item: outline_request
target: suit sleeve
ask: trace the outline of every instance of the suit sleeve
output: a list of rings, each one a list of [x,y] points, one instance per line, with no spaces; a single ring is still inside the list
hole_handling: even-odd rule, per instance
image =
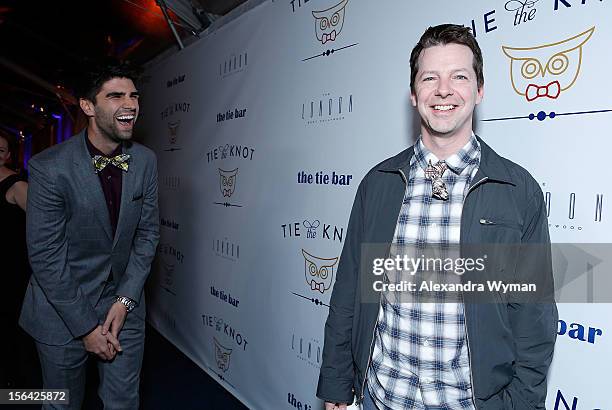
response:
[[[341,256],[336,279],[330,302],[329,314],[325,326],[325,335],[322,362],[317,391],[317,397],[329,402],[346,403],[352,403],[354,396],[353,390],[354,370],[352,352],[352,331],[356,292],[358,281],[358,271],[360,266],[363,223],[363,182],[358,189],[351,213],[346,239]]]
[[[526,400],[529,408],[544,409],[547,389],[547,373],[553,357],[558,315],[554,297],[554,285],[548,223],[542,193],[538,190],[534,195],[526,209],[525,227],[522,238],[517,272],[521,274],[523,282],[537,284],[537,300],[524,300],[509,304],[509,316],[515,342],[517,358],[514,377],[507,389],[518,408],[523,408],[521,402]]]
[[[77,281],[73,278],[68,261],[68,245],[66,235],[67,205],[58,185],[51,175],[50,169],[34,159],[29,162],[30,180],[28,189],[26,226],[27,244],[33,276],[42,289],[50,303],[55,309],[73,336],[78,337],[85,335],[99,323],[95,311],[82,291]]]
[[[127,266],[117,289],[117,295],[128,297],[137,303],[141,302],[140,301],[145,282],[150,271],[152,261],[154,257],[159,239],[158,187],[157,161],[155,155],[151,153],[151,159],[148,164],[148,169],[145,174],[144,189],[143,195],[144,195],[140,218],[138,223],[133,241]]]

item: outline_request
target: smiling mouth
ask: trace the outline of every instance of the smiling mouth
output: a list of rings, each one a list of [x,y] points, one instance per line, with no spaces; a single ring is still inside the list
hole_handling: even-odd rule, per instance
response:
[[[132,125],[135,119],[135,115],[133,114],[125,114],[127,115],[123,115],[117,116],[115,117],[118,122],[125,126],[129,126]]]
[[[456,105],[448,104],[446,105],[435,105],[431,107],[435,110],[433,111],[450,111],[455,109],[456,107]]]

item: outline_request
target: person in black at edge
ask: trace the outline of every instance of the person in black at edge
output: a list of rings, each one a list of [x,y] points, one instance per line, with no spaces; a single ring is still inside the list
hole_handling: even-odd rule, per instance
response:
[[[31,273],[27,257],[27,251],[25,239],[25,209],[28,185],[26,177],[9,168],[13,151],[12,142],[8,136],[0,134],[0,230],[2,237],[2,244],[0,248],[0,324],[2,331],[0,346],[5,357],[0,363],[0,388],[33,388],[40,387],[40,374],[35,346],[31,340],[18,325],[18,320],[24,293]]]

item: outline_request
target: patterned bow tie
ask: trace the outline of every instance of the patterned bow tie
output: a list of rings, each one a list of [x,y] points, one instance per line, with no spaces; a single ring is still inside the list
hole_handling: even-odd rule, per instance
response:
[[[113,165],[127,173],[129,164],[130,156],[129,154],[122,154],[112,157],[107,157],[100,155],[96,155],[92,158],[93,164],[97,173],[101,171],[109,164]]]
[[[442,179],[442,176],[448,168],[447,164],[443,161],[439,161],[433,166],[431,160],[429,160],[429,163],[425,170],[425,175],[427,179],[432,181],[432,196],[437,199],[443,200],[447,200],[449,196],[446,185]]]
[[[559,81],[554,81],[544,86],[539,86],[535,84],[529,84],[525,92],[526,99],[529,101],[532,101],[538,98],[543,97],[547,97],[552,99],[556,99],[559,95],[561,90]]]

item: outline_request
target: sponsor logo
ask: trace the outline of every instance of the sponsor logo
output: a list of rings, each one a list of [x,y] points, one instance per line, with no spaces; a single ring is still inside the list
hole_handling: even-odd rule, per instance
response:
[[[206,153],[207,162],[209,163],[218,160],[223,160],[232,158],[252,160],[255,149],[247,146],[232,144],[227,144],[214,148]]]
[[[219,78],[223,79],[235,74],[242,72],[247,69],[248,63],[248,56],[246,51],[238,54],[232,54],[219,63],[218,74]]]
[[[221,344],[217,339],[213,337],[214,344],[215,350],[215,358],[217,366],[222,372],[226,372],[229,369],[232,349],[226,347]]]
[[[604,211],[604,193],[595,193],[591,195],[579,194],[572,192],[562,194],[554,193],[547,189],[546,183],[543,183],[544,197],[547,215],[549,218],[549,228],[554,229],[571,230],[582,231],[587,222],[597,223],[602,223]]]
[[[162,217],[160,217],[160,226],[177,231],[179,230],[179,224],[173,220]]]
[[[235,191],[237,181],[238,167],[233,170],[229,171],[218,168],[220,178],[219,181],[219,186],[224,202],[214,202],[214,204],[223,206],[228,207],[242,207],[242,205],[230,202],[229,200]]]
[[[506,11],[513,12],[514,16],[513,24],[516,26],[526,22],[531,21],[535,18],[536,11],[535,4],[540,0],[510,0],[506,2],[504,7]]]
[[[341,0],[327,9],[317,10],[313,10],[311,13],[314,20],[314,36],[318,44],[328,47],[332,47],[322,52],[306,58],[301,61],[306,61],[318,57],[331,56],[338,52],[358,45],[358,43],[340,45],[335,42],[340,42],[342,31],[344,27],[346,11],[349,0]]]
[[[331,173],[320,171],[314,174],[303,171],[298,171],[297,178],[297,184],[307,184],[328,185],[332,185],[349,186],[353,177],[351,174],[347,174],[337,173],[333,170]]]
[[[310,337],[306,337],[293,333],[291,341],[291,351],[302,361],[315,368],[320,368],[322,359],[322,343],[317,339]]]
[[[158,252],[163,255],[175,262],[182,264],[184,259],[184,255],[181,251],[176,249],[173,245],[166,243],[160,243],[158,246]]]
[[[190,103],[186,102],[182,102],[178,103],[174,103],[170,104],[163,109],[160,113],[161,119],[164,120],[178,113],[188,113],[190,110]]]
[[[161,185],[164,189],[169,190],[177,190],[180,188],[181,180],[179,176],[164,176],[160,178]]]
[[[228,110],[224,113],[218,113],[216,117],[216,120],[219,124],[219,122],[223,122],[228,120],[232,120],[246,117],[247,108],[244,108],[240,109],[236,108],[232,111],[233,110]]]
[[[179,135],[179,131],[181,122],[180,119],[174,118],[169,118],[177,115],[181,115],[190,111],[190,103],[186,102],[179,103],[170,104],[163,109],[160,114],[162,119],[167,122],[168,136],[168,142],[163,151],[170,152],[181,150],[177,143]]]
[[[306,404],[305,402],[297,400],[294,394],[290,392],[289,392],[287,396],[288,403],[296,409],[299,410],[312,410],[312,405]]]
[[[203,323],[205,327],[212,328],[219,335],[228,340],[231,340],[232,343],[242,351],[246,351],[247,346],[248,342],[245,336],[234,328],[227,322],[223,318],[215,316],[209,315],[202,315]]]
[[[170,88],[184,82],[185,80],[186,75],[184,73],[166,81],[166,84],[167,88]]]
[[[219,169],[220,181],[219,181],[221,193],[222,193],[223,197],[231,197],[235,190],[236,183],[236,179],[238,168],[230,171]]]
[[[218,339],[213,336],[213,341],[215,360],[216,367],[207,366],[212,372],[216,374],[219,379],[234,388],[236,387],[228,381],[225,375],[230,368],[232,361],[232,355],[233,349],[228,347],[221,343]]]
[[[301,222],[294,222],[281,225],[283,233],[283,238],[299,238],[304,237],[307,239],[321,239],[342,242],[343,238],[344,229],[345,228],[330,224],[322,223],[317,219],[309,220],[306,219]]]
[[[313,255],[302,249],[302,254],[304,258],[304,273],[306,281],[312,291],[320,292],[322,294],[331,288],[332,286],[334,275],[334,268],[340,257],[328,258],[323,258]]]
[[[182,149],[175,145],[177,141],[179,127],[180,125],[180,121],[172,121],[167,123],[168,127],[168,142],[169,140],[170,147],[164,149],[164,151],[170,152],[179,150]]]
[[[217,205],[221,205],[225,207],[242,207],[242,205],[230,200],[235,195],[239,171],[239,167],[229,168],[217,168],[219,179],[219,185],[220,201],[212,203]],[[232,144],[228,143],[214,148],[206,153],[207,162],[210,163],[219,160],[225,161],[230,159],[247,160],[252,161],[255,149],[247,146]]]
[[[239,300],[236,298],[232,297],[231,293],[227,292],[227,294],[224,290],[216,289],[213,285],[212,287],[211,285],[210,290],[211,295],[217,298],[222,301],[227,303],[237,308],[239,304]]]
[[[180,188],[180,177],[178,176],[164,176],[160,178],[160,180],[161,186],[167,190],[176,190]]]
[[[510,76],[512,87],[515,93],[523,97],[529,102],[542,98],[551,99],[557,99],[561,93],[572,87],[577,80],[582,62],[582,47],[590,39],[596,27],[592,27],[584,32],[556,42],[529,47],[518,47],[502,46],[503,53],[510,59]]]
[[[589,343],[590,344],[595,344],[598,339],[597,337],[603,335],[603,330],[598,328],[588,326],[578,323],[571,323],[569,324],[565,321],[560,319],[558,322],[558,329],[557,334],[560,336],[566,336],[571,339],[576,341]]]
[[[323,124],[340,121],[344,120],[347,116],[353,113],[353,94],[339,95],[333,95],[330,93],[324,93],[321,97],[308,99],[302,103],[301,110],[301,118],[306,125]]]
[[[344,24],[345,10],[348,0],[341,0],[339,3],[325,10],[312,11],[312,15],[315,20],[315,33],[317,40],[324,44],[325,44],[329,41],[335,41],[342,31],[343,26]]]
[[[213,239],[212,246],[213,251],[215,255],[235,262],[240,258],[240,245],[236,243],[231,242],[227,237],[222,239]]]
[[[159,257],[159,270],[160,276],[158,282],[159,286],[167,292],[175,296],[177,294],[175,286],[175,270],[177,264],[182,264],[184,258],[183,254],[171,245],[167,243],[159,243],[157,250]]]

